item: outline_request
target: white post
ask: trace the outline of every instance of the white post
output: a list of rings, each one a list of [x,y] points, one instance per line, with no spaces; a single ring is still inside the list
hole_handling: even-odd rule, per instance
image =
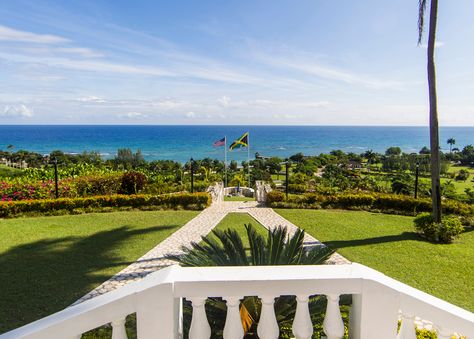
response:
[[[262,306],[261,313],[257,329],[257,333],[260,339],[279,339],[279,327],[276,318],[274,308],[274,296],[261,296]]]
[[[127,339],[128,337],[126,331],[125,322],[126,324],[126,318],[121,318],[123,319],[119,319],[112,322],[112,339]]]
[[[328,339],[341,339],[344,335],[344,325],[340,311],[339,302],[339,295],[331,294],[327,296],[327,305],[326,314],[323,323],[323,328],[326,335]]]
[[[225,178],[224,177],[225,181],[224,187],[227,187],[227,137],[226,135],[224,139],[225,143],[224,148],[225,149],[224,154],[224,162]]]
[[[248,187],[251,188],[250,179],[250,134],[251,133],[247,132],[247,140],[248,158]]]
[[[402,314],[401,325],[397,339],[416,339],[416,329],[414,321],[415,319],[414,315]]]
[[[399,297],[397,292],[376,282],[364,280],[361,294],[356,294],[352,295],[352,305],[350,315],[349,339],[395,339],[397,336],[397,325],[399,314]]]
[[[207,318],[205,310],[205,302],[207,298],[201,297],[194,298],[190,298],[193,308],[191,324],[189,332],[189,339],[209,339],[211,336],[211,329],[209,324]]]
[[[294,321],[292,325],[292,332],[296,339],[311,339],[313,332],[313,327],[310,315],[309,307],[308,303],[309,299],[305,294],[304,296],[298,295],[296,298],[297,302],[297,306]]]
[[[227,313],[223,335],[223,339],[242,339],[244,336],[244,330],[242,326],[242,323],[239,310],[240,301],[240,297],[227,297],[223,299],[227,301]]]
[[[173,283],[163,283],[157,286],[141,292],[137,296],[137,338],[144,338],[178,339],[179,309],[179,298],[174,298],[173,293]]]

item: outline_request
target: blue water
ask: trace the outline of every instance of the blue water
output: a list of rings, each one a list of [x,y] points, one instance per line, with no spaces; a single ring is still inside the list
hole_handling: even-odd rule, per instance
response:
[[[9,144],[15,145],[15,150],[22,149],[48,155],[53,149],[71,153],[79,153],[85,151],[98,151],[107,159],[115,155],[118,148],[140,149],[147,160],[162,159],[169,159],[183,162],[192,157],[196,159],[207,157],[223,159],[223,147],[214,148],[211,143],[227,135],[228,144],[246,131],[250,131],[250,152],[252,157],[256,151],[265,156],[273,156],[286,157],[299,152],[309,156],[338,149],[348,152],[361,153],[369,149],[380,152],[391,146],[400,146],[404,152],[418,152],[424,145],[429,146],[429,132],[427,127],[387,127],[313,126],[116,126],[56,126],[38,126],[26,125],[20,126],[0,125],[0,149],[6,150]],[[474,144],[474,127],[442,127],[440,131],[441,149],[449,149],[446,140],[452,136],[456,139],[456,147],[461,148],[468,144]],[[240,161],[247,158],[247,150],[228,152],[228,159]]]

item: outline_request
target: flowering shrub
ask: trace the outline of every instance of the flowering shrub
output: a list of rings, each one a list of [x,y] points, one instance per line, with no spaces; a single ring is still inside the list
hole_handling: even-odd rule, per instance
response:
[[[55,197],[55,183],[51,180],[47,180],[42,182],[34,182],[32,183],[17,181],[8,182],[4,181],[0,182],[0,201],[14,201],[32,199],[51,199]],[[76,196],[75,186],[69,180],[58,181],[58,188],[59,196],[64,197],[72,197]]]

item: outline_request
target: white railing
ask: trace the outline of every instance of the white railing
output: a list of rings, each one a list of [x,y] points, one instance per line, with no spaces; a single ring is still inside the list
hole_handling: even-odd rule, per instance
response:
[[[341,338],[344,334],[344,328],[339,307],[339,295],[351,293],[353,302],[350,311],[349,338],[360,339],[415,339],[415,318],[429,320],[437,331],[439,339],[449,338],[455,333],[463,334],[468,338],[474,337],[474,314],[397,281],[367,267],[357,264],[346,265],[293,266],[224,267],[184,268],[173,266],[151,274],[142,280],[67,309],[0,336],[1,339],[12,338],[80,338],[83,332],[111,322],[114,339],[125,339],[125,317],[133,312],[137,315],[137,338],[158,338],[169,339],[182,337],[181,297],[191,301],[193,308],[189,339],[209,339],[211,331],[204,308],[207,297],[222,297],[227,303],[227,314],[223,337],[227,339],[242,338],[243,334],[239,311],[239,300],[244,296],[259,296],[262,302],[262,309],[257,332],[261,339],[278,339],[279,331],[273,307],[275,298],[282,295],[296,295],[297,307],[292,332],[297,339],[310,339],[313,332],[308,306],[308,295],[326,295],[328,300],[323,327],[327,339]],[[401,316],[403,322],[397,336],[397,323]]]

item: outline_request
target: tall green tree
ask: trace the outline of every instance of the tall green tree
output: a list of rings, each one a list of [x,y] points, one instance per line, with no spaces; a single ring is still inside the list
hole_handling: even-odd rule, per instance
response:
[[[450,153],[452,153],[452,149],[453,145],[457,144],[456,143],[456,140],[454,138],[450,138],[447,140],[447,144],[451,145],[450,146]]]
[[[437,18],[438,10],[438,0],[419,0],[418,33],[418,44],[420,45],[422,42],[425,20],[424,20],[427,4],[430,3],[429,18],[429,27],[427,51],[427,69],[429,93],[430,117],[430,137],[431,159],[431,191],[433,214],[436,223],[441,223],[441,199],[440,176],[440,163],[439,140],[438,115],[437,108],[436,74],[434,56],[436,37]]]

